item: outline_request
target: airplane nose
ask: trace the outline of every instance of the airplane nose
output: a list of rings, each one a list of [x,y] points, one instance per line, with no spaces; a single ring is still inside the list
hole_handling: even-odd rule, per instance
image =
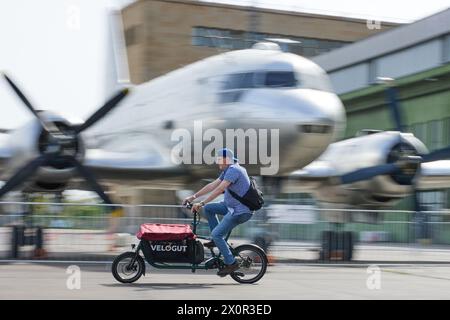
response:
[[[298,108],[301,115],[298,119],[297,130],[301,134],[320,136],[327,136],[333,141],[342,136],[345,126],[345,110],[339,98],[333,93],[314,90],[308,90],[304,89],[296,92],[288,93],[292,99],[291,108]]]
[[[339,135],[343,130],[345,123],[345,115],[343,106],[339,98],[333,93],[301,88],[280,89],[255,90],[246,94],[234,110],[239,110],[236,120],[242,123],[246,123],[248,127],[257,126],[271,128],[277,128],[279,133],[279,149],[282,153],[279,159],[279,172],[285,173],[308,164],[320,155]]]
[[[301,133],[312,133],[325,134],[329,133],[333,131],[334,123],[328,122],[328,118],[326,121],[318,120],[319,123],[313,124],[298,124],[297,127],[297,131]]]
[[[260,91],[248,94],[243,102],[253,106],[253,108],[248,108],[248,115],[252,112],[251,117],[269,119],[275,122],[277,120],[286,125],[292,124],[296,124],[297,130],[306,133],[326,133],[330,131],[341,130],[345,122],[345,113],[344,108],[340,100],[334,93],[308,89],[287,89],[283,90]]]
[[[345,120],[345,115],[344,108],[339,98],[333,93],[311,90],[304,90],[301,92],[292,93],[292,106],[300,109],[303,114],[301,119],[303,132],[309,132],[311,131],[321,133],[325,133],[341,125]]]

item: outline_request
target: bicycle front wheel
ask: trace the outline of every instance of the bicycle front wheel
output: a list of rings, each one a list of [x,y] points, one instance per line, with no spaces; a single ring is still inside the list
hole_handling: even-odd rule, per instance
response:
[[[132,283],[138,280],[144,272],[145,264],[144,260],[139,254],[134,261],[136,254],[135,252],[125,252],[117,257],[113,262],[112,267],[112,274],[116,280],[122,283]],[[133,264],[130,263],[134,260]]]

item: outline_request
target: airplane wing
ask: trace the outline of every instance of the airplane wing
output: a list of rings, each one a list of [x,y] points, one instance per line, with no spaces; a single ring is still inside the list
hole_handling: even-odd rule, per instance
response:
[[[300,170],[295,171],[289,175],[289,186],[295,185],[295,190],[302,192],[311,192],[325,184],[333,184],[333,179],[339,179],[340,176],[328,161],[314,161],[311,164]],[[422,163],[417,182],[417,190],[432,190],[450,188],[450,160],[441,160],[437,161]],[[335,180],[334,183],[338,183],[339,180]]]
[[[133,150],[109,150],[100,148],[90,149],[86,149],[85,158],[82,164],[93,172],[97,178],[109,180],[149,180],[162,177],[181,176],[185,171],[184,167],[173,163],[170,158],[170,150],[166,150],[166,148],[160,147],[148,140],[142,147],[141,151]]]
[[[417,188],[420,190],[428,190],[437,189],[450,188],[450,160],[441,160],[437,161],[430,162],[421,164],[421,171],[420,176],[417,183]]]
[[[335,168],[331,167],[328,161],[316,160],[302,169],[292,172],[288,177],[286,188],[294,188],[296,192],[301,192],[312,193],[316,189],[320,187],[325,183],[337,176]]]

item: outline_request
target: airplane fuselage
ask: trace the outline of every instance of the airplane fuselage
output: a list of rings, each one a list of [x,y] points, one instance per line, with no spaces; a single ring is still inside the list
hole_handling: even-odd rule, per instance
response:
[[[268,175],[286,175],[316,159],[329,145],[339,137],[345,127],[345,114],[343,106],[338,97],[332,92],[326,73],[311,61],[296,55],[270,48],[234,51],[202,60],[135,87],[132,94],[107,117],[86,134],[85,140],[88,148],[98,148],[119,152],[126,152],[155,147],[153,142],[157,140],[158,148],[172,150],[179,142],[174,137],[174,130],[185,130],[191,134],[191,163],[183,163],[187,171],[196,176],[208,175],[217,168],[205,165],[205,161],[198,162],[199,156],[213,140],[210,136],[211,132],[221,133],[224,138],[223,145],[228,147],[233,141],[226,140],[228,130],[241,130],[245,137],[244,148],[235,140],[234,148],[241,163],[251,174],[261,175],[261,168],[273,166],[273,170],[266,170]],[[274,163],[268,164],[261,160],[261,145],[266,145],[266,160],[277,161],[276,168]]]

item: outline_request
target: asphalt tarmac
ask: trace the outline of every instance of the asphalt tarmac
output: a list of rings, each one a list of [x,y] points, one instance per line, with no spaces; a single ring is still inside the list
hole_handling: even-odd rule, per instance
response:
[[[0,299],[162,299],[179,300],[195,298],[199,300],[212,299],[216,300],[239,299],[364,299],[450,299],[450,264],[434,265],[383,265],[369,267],[365,265],[301,265],[287,264],[270,266],[265,276],[260,282],[251,285],[239,284],[229,277],[220,278],[212,271],[199,271],[193,275],[190,271],[158,270],[147,266],[147,275],[132,284],[121,284],[114,279],[110,271],[111,264],[82,264],[68,268],[71,264],[61,263],[1,263],[0,268]]]

